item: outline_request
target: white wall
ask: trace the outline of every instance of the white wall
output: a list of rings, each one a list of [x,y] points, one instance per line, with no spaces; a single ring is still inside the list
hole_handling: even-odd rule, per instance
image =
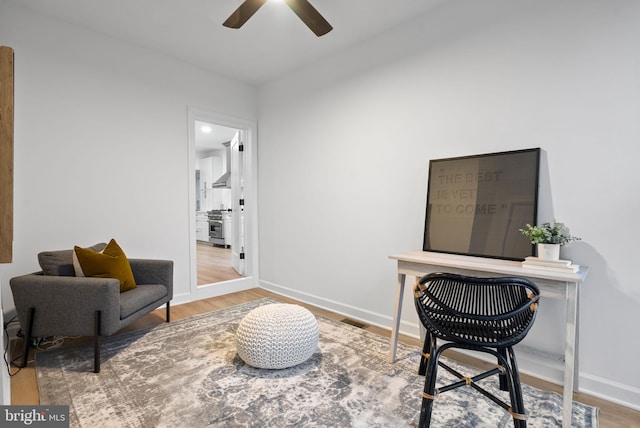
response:
[[[38,270],[37,253],[44,250],[70,248],[74,245],[89,245],[115,237],[130,257],[174,259],[175,303],[190,300],[189,223],[194,210],[189,206],[189,159],[187,107],[191,106],[248,121],[256,121],[256,94],[253,88],[123,42],[31,12],[13,4],[0,0],[0,42],[15,49],[15,148],[14,263],[0,267],[4,307],[13,307],[8,278]]]
[[[634,0],[590,1],[581,0],[469,1],[446,2],[438,10],[399,29],[261,88],[259,109],[260,221],[261,284],[266,287],[374,322],[390,326],[396,275],[389,255],[422,247],[428,159],[537,147],[543,148],[541,220],[564,220],[583,241],[566,248],[563,256],[591,268],[580,295],[580,381],[582,390],[637,408],[640,401],[640,345],[635,334],[640,293],[634,263],[638,245],[633,242],[640,202],[636,192],[640,181],[637,165],[640,107],[640,3]],[[562,304],[543,300],[541,313],[527,342],[548,351],[563,350],[564,313]],[[412,334],[417,319],[407,291],[402,329]]]

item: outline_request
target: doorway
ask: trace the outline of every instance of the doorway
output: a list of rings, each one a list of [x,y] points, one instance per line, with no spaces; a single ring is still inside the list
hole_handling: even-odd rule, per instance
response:
[[[196,268],[197,285],[201,286],[241,278],[244,273],[238,263],[233,262],[235,246],[233,244],[234,228],[239,227],[233,216],[233,201],[236,197],[238,183],[234,183],[231,176],[240,173],[238,165],[232,168],[231,149],[241,140],[242,130],[196,119],[193,125],[195,134],[196,216]]]
[[[255,123],[200,110],[188,108],[190,189],[189,193],[191,256],[191,293],[201,299],[257,286],[257,259],[254,249],[258,247],[254,242],[255,219],[253,181],[255,164],[252,159],[254,153],[252,143],[255,136]]]

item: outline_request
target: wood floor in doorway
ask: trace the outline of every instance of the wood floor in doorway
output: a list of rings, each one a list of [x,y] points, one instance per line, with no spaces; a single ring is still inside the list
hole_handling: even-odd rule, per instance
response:
[[[209,244],[197,242],[197,286],[241,278],[241,276],[236,272],[232,266],[231,249],[215,246]]]

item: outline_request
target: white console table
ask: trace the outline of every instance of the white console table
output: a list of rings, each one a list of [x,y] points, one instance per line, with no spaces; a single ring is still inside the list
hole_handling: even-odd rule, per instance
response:
[[[395,363],[406,275],[418,278],[431,272],[447,272],[475,276],[517,276],[531,279],[539,288],[542,297],[566,300],[566,320],[564,362],[563,406],[563,428],[571,428],[572,402],[572,392],[577,389],[578,359],[578,310],[579,284],[583,282],[587,274],[588,268],[583,266],[575,273],[563,273],[522,268],[521,262],[487,258],[418,251],[389,256],[397,261],[397,271],[398,275],[395,305],[391,330],[390,349],[389,359]]]

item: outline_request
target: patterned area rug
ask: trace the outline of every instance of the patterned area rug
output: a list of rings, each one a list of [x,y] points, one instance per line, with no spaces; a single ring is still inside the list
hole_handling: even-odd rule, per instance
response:
[[[388,340],[353,326],[319,317],[320,339],[318,350],[308,361],[290,369],[276,370],[255,369],[244,364],[236,352],[234,334],[241,319],[251,308],[274,302],[271,298],[252,302],[143,330],[103,339],[101,374],[92,373],[93,351],[90,343],[37,353],[37,378],[42,405],[69,405],[71,422],[73,427],[302,427],[417,427],[424,378],[417,375],[419,349],[400,344],[397,363],[387,362]],[[433,427],[513,427],[511,416],[470,388],[464,387],[442,394],[435,403],[432,423]],[[529,427],[553,427],[561,425],[562,401],[560,396],[523,385]],[[578,403],[573,404],[573,426],[598,427],[597,409]],[[439,381],[451,383],[443,369]],[[486,389],[498,381],[491,378],[485,382]],[[464,367],[451,363],[464,373]]]

